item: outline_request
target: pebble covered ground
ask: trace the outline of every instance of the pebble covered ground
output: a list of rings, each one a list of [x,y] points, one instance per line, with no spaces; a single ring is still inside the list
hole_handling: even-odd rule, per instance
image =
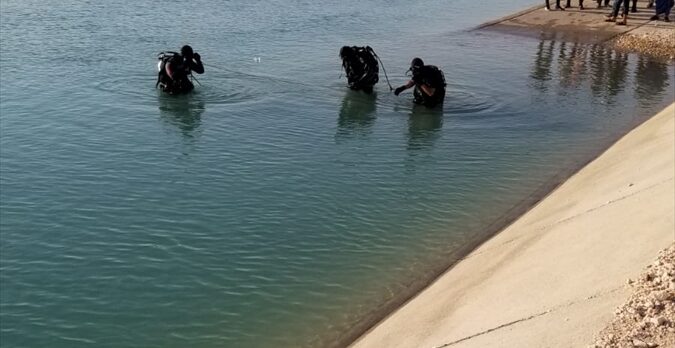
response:
[[[647,266],[646,270],[635,280],[629,279],[628,284],[633,291],[627,302],[615,310],[614,320],[599,334],[595,344],[590,345],[589,348],[598,348],[675,347],[675,242],[667,249],[660,252],[656,261],[652,264]]]
[[[641,53],[660,58],[673,60],[675,57],[675,30],[669,29],[663,29],[661,30],[650,31],[649,33],[635,34],[629,33],[619,36],[612,42],[617,49]]]

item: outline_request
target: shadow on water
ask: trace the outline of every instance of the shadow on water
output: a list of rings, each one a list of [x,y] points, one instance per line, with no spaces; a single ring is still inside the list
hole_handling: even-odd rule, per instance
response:
[[[359,135],[364,136],[370,134],[376,119],[377,99],[377,93],[367,94],[360,92],[349,90],[344,95],[338,117],[336,138],[345,138]]]
[[[173,96],[164,94],[163,92],[158,92],[158,106],[161,118],[167,123],[177,128],[185,138],[193,138],[201,124],[201,116],[205,110],[205,102],[194,93]]]
[[[542,39],[539,43],[534,59],[530,76],[532,80],[532,87],[542,93],[546,93],[553,86],[559,87],[558,93],[566,96],[570,91],[583,89],[587,80],[591,96],[601,103],[611,105],[617,103],[617,97],[626,90],[626,86],[630,84],[630,57],[628,53],[618,51],[601,44],[587,44],[575,42],[559,42],[546,39]],[[661,98],[660,94],[664,92],[668,86],[668,64],[651,58],[638,55],[635,71],[635,96],[641,104]]]

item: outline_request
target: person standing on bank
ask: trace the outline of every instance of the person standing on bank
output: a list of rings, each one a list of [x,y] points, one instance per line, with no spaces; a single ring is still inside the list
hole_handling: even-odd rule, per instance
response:
[[[560,0],[556,0],[556,5],[555,9],[558,10],[563,10],[564,12],[564,8],[560,6]],[[549,2],[549,0],[546,0],[545,3],[545,8],[548,12],[549,11],[551,10]]]
[[[428,107],[433,107],[439,104],[442,104],[445,96],[445,90],[446,84],[443,72],[438,67],[431,65],[425,65],[421,58],[414,58],[409,69],[412,73],[412,78],[406,84],[395,89],[394,93],[397,97],[401,92],[414,86],[414,103],[424,105]]]
[[[597,0],[597,8],[602,8],[603,6],[603,0]],[[604,7],[605,7],[609,6],[610,0],[604,0]]]
[[[612,12],[606,17],[605,22],[616,22],[617,25],[627,25],[627,20],[630,7],[630,0],[615,0],[613,5]],[[621,20],[617,22],[617,18],[622,6],[623,4],[623,10]]]
[[[670,22],[670,18],[669,17],[671,9],[674,7],[675,3],[673,0],[656,0],[656,14],[649,19],[652,20],[658,20],[660,15],[664,13],[664,21],[669,22]]]
[[[583,0],[579,0],[579,10],[583,10],[585,9],[583,5]],[[565,8],[570,8],[572,7],[571,2],[571,0],[567,0]]]

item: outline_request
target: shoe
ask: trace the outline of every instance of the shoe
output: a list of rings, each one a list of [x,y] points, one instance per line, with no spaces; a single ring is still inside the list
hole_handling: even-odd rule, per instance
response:
[[[606,16],[605,20],[603,21],[608,22],[616,22],[616,17],[614,17],[610,15],[611,16]]]
[[[633,13],[637,13],[638,12],[636,7],[633,7],[630,12]]]
[[[545,7],[544,10],[547,11],[551,11],[551,10],[549,7]]]
[[[559,10],[564,11],[566,10],[562,7],[558,6],[556,6],[556,10]]]
[[[670,22],[670,20],[668,16],[665,16],[664,21],[666,22]]]
[[[653,15],[655,16],[650,17],[650,20],[658,20],[659,18],[659,16],[657,15]]]
[[[584,6],[579,6],[579,10],[584,10]]]

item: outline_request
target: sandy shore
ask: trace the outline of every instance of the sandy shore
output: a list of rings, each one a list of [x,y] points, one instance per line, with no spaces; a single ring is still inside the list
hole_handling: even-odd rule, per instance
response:
[[[355,342],[352,347],[582,347],[592,344],[595,335],[612,320],[615,308],[626,300],[630,291],[625,285],[628,278],[634,277],[675,239],[675,103],[626,135],[604,153],[573,176],[518,220],[475,250],[418,295]]]
[[[632,52],[645,53],[658,58],[673,60],[675,59],[675,26],[671,28],[657,25],[651,26],[638,27],[632,31],[612,39],[609,43],[617,49]]]
[[[606,43],[621,50],[637,52],[668,60],[675,59],[675,20],[669,23],[662,20],[650,20],[655,13],[654,9],[648,9],[646,0],[638,1],[636,13],[629,13],[628,20],[628,25],[621,26],[603,21],[610,11],[608,7],[596,8],[596,2],[586,0],[586,7],[583,11],[578,8],[578,1],[572,1],[572,7],[562,11],[546,11],[543,7],[543,2],[526,10],[480,25],[477,29],[493,30],[535,37],[539,38],[594,43]]]

